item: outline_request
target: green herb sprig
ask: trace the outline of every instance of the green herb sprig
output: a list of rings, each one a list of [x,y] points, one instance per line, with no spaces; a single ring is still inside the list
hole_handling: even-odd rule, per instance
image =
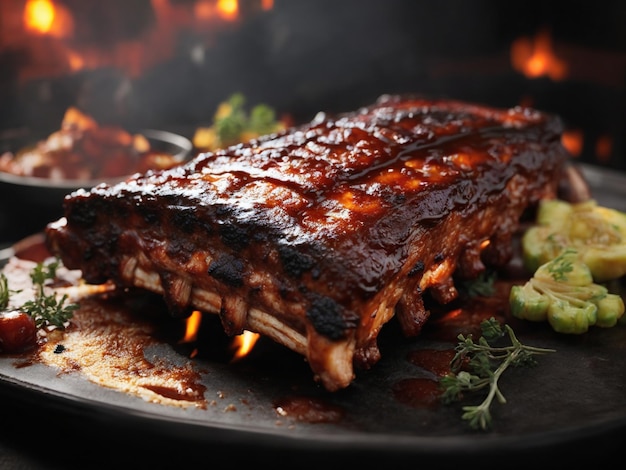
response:
[[[56,260],[47,264],[39,263],[34,267],[30,274],[33,285],[35,291],[33,300],[26,301],[18,310],[30,315],[33,319],[37,328],[42,328],[51,325],[61,328],[65,328],[65,323],[71,319],[75,310],[78,308],[78,304],[65,304],[68,300],[67,293],[59,298],[55,293],[50,294],[46,293],[45,288],[47,281],[55,278],[57,270],[60,264],[60,260]],[[6,310],[9,304],[10,292],[6,276],[2,273],[0,276],[0,311]]]
[[[510,326],[505,324],[503,328],[498,321],[493,317],[481,323],[482,335],[476,344],[471,335],[458,335],[459,342],[455,348],[456,353],[451,362],[451,373],[441,378],[440,383],[443,390],[441,398],[444,404],[448,404],[461,400],[465,393],[479,391],[488,388],[488,393],[481,404],[473,406],[464,406],[462,419],[467,420],[473,429],[487,430],[492,426],[491,406],[494,399],[503,404],[507,402],[499,387],[498,380],[509,366],[532,366],[536,364],[535,355],[550,353],[556,350],[535,347],[522,344],[518,339]],[[495,346],[491,344],[507,335],[511,344],[506,346]]]
[[[10,295],[11,291],[9,290],[8,283],[8,279],[4,273],[0,273],[0,311],[5,311],[9,305]]]
[[[490,271],[484,270],[479,276],[474,279],[461,282],[459,285],[461,289],[468,296],[472,298],[475,297],[489,297],[495,294],[495,282],[497,278],[497,273],[494,271]]]

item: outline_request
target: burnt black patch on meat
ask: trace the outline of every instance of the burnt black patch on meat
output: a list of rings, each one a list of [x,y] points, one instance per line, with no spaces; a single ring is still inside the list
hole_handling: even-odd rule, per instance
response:
[[[197,223],[197,218],[193,211],[189,209],[184,209],[186,210],[173,211],[172,223],[186,233],[192,233],[198,224]]]
[[[82,204],[78,203],[78,204],[73,205],[67,214],[68,221],[73,224],[84,227],[91,227],[97,220],[99,211],[98,208],[98,204],[90,204],[92,203]]]
[[[208,274],[227,285],[233,287],[241,287],[243,284],[244,263],[239,259],[229,254],[225,254],[216,259],[211,262],[208,268]]]
[[[179,260],[182,262],[186,262],[190,259],[194,252],[194,246],[181,239],[174,239],[167,244],[166,249],[167,254],[170,258]]]
[[[332,298],[321,296],[315,298],[311,303],[306,315],[308,319],[318,333],[334,341],[339,340],[345,337],[347,329],[356,327],[356,318],[351,319],[344,316],[342,308]]]
[[[241,249],[249,245],[249,237],[247,231],[242,227],[231,224],[224,224],[219,229],[219,233],[222,239],[226,245],[235,250]]]
[[[424,271],[425,265],[423,261],[418,261],[411,269],[408,274],[408,277],[412,277]]]
[[[143,208],[143,211],[141,208],[137,210],[141,215],[144,221],[149,225],[153,225],[159,222],[162,211],[155,208]]]
[[[306,272],[310,270],[315,266],[315,262],[311,257],[296,250],[288,246],[279,246],[278,251],[281,262],[286,273],[293,278],[299,278]],[[315,270],[314,274],[314,278],[319,276],[319,270]]]

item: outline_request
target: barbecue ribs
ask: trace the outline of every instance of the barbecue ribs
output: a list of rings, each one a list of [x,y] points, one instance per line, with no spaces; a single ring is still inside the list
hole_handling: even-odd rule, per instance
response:
[[[395,315],[406,336],[417,336],[430,315],[422,297],[426,290],[435,301],[446,304],[457,297],[454,280],[477,277],[487,266],[502,267],[512,256],[512,238],[525,211],[541,199],[557,197],[559,177],[569,157],[560,142],[562,126],[558,117],[527,108],[499,109],[450,100],[431,100],[418,97],[382,96],[374,105],[333,117],[321,113],[309,124],[211,153],[202,153],[182,166],[169,170],[136,175],[124,182],[77,191],[65,197],[64,217],[46,227],[48,248],[69,268],[82,270],[83,278],[91,284],[111,280],[120,286],[135,286],[162,294],[173,315],[186,316],[193,308],[219,315],[226,334],[235,335],[247,330],[258,332],[305,356],[315,379],[331,392],[348,387],[356,377],[355,371],[372,367],[381,357],[376,341],[380,330]]]

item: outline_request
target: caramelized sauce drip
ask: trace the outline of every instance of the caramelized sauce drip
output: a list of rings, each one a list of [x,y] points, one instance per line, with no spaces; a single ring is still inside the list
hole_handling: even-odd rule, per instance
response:
[[[342,419],[345,413],[343,409],[338,406],[327,403],[319,399],[307,397],[298,397],[294,396],[281,399],[274,403],[274,408],[279,415],[283,417],[290,417],[298,421],[310,423],[337,423]]]
[[[438,381],[433,379],[432,378],[409,378],[403,379],[395,383],[392,390],[396,400],[406,405],[416,408],[424,407],[429,408],[437,407],[441,404],[439,399],[442,393]]]
[[[454,349],[437,350],[435,349],[419,349],[411,351],[408,355],[407,360],[411,363],[440,377],[450,373],[450,364],[455,354]]]
[[[442,392],[439,383],[440,378],[451,372],[450,364],[455,355],[454,346],[458,340],[459,333],[465,336],[471,335],[475,338],[479,338],[482,334],[480,325],[483,320],[494,317],[501,322],[508,321],[508,294],[512,281],[497,281],[494,285],[495,290],[492,296],[484,297],[463,298],[457,302],[458,308],[454,306],[438,307],[440,311],[435,311],[422,332],[423,337],[451,343],[449,349],[434,349],[430,348],[414,349],[407,354],[407,361],[417,367],[416,373],[430,373],[434,377],[410,377],[399,380],[393,384],[392,391],[397,401],[415,408],[439,406]]]

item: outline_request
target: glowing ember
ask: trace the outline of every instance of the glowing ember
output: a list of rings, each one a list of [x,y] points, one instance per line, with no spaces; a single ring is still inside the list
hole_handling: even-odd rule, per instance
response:
[[[533,40],[526,37],[518,38],[511,46],[511,62],[514,69],[522,73],[529,78],[537,78],[543,76],[547,76],[555,81],[562,80],[567,77],[568,69],[566,63],[557,57],[552,50],[552,41],[549,33],[545,31],[540,31]]]
[[[444,315],[441,319],[442,322],[451,321],[463,315],[464,312],[463,309],[458,308],[460,309],[455,309],[448,312]]]
[[[68,54],[68,60],[70,67],[72,71],[76,71],[80,70],[85,67],[84,59],[78,54],[74,53],[70,51]]]
[[[572,156],[578,156],[582,153],[583,145],[583,132],[579,130],[575,130],[571,129],[564,132],[561,139],[563,145],[568,151]]]
[[[238,360],[246,356],[250,352],[257,341],[260,335],[246,330],[242,334],[235,337],[232,344],[231,343],[231,348],[236,351],[232,360],[233,362]]]
[[[613,142],[611,136],[607,135],[602,135],[604,136],[599,137],[596,142],[595,149],[595,153],[598,159],[604,162],[608,161],[612,153]]]

